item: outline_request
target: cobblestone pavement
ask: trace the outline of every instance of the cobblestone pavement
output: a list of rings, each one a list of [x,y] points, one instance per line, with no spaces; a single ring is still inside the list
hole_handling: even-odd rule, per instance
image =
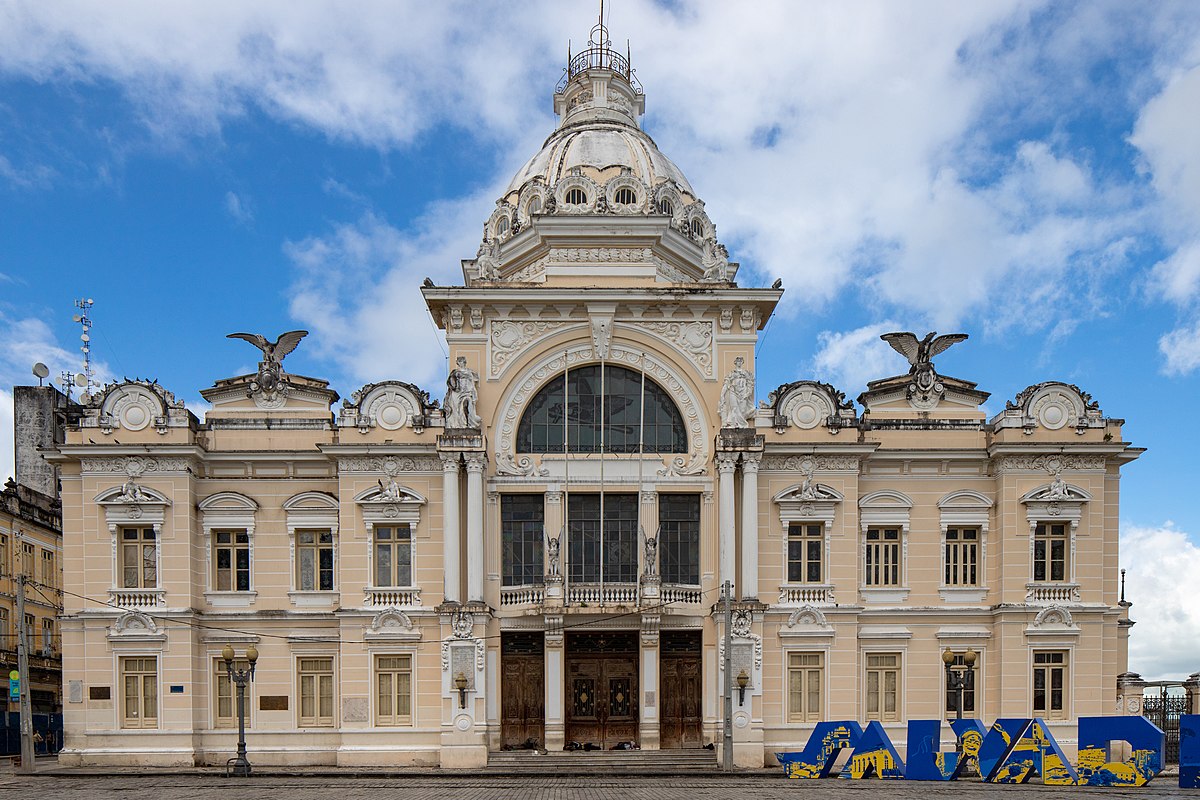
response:
[[[138,774],[123,776],[36,776],[0,775],[0,798],[7,800],[103,800],[107,798],[162,800],[258,800],[284,793],[288,800],[372,800],[379,798],[426,800],[584,800],[723,800],[730,798],[828,800],[864,800],[885,790],[889,800],[936,800],[953,796],[971,800],[1056,800],[1098,798],[1200,798],[1200,790],[1180,790],[1172,776],[1141,789],[1108,789],[1092,787],[994,786],[976,782],[930,783],[896,781],[788,780],[776,771],[731,776],[671,777],[598,777],[524,778],[493,776],[336,777],[259,775],[245,781],[207,775]]]

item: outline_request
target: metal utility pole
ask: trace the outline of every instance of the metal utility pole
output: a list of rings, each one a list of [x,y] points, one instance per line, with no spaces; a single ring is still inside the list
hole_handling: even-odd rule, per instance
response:
[[[17,646],[19,680],[20,684],[19,692],[20,734],[21,762],[19,772],[27,774],[35,773],[33,730],[30,678],[28,659],[28,643],[25,616],[25,585],[27,578],[23,573],[17,576],[17,629],[18,633]]]
[[[732,629],[731,582],[727,580],[723,585],[724,617],[724,645],[723,718],[722,770],[726,772],[733,771],[733,730],[732,715],[733,711],[732,690]]]

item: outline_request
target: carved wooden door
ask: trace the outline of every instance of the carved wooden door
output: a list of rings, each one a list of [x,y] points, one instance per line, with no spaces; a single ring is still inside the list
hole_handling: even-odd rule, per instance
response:
[[[501,670],[502,674],[501,695],[501,746],[519,748],[532,739],[540,746],[544,746],[544,656],[541,652],[541,642],[510,641],[507,635],[502,645]]]
[[[568,667],[567,694],[567,739],[585,744],[592,743],[608,749],[622,741],[638,741],[637,659],[585,656],[571,659]]]
[[[660,731],[661,748],[665,749],[696,748],[702,747],[701,675],[701,658],[697,656],[669,656],[663,658],[661,665],[662,677],[662,715]]]

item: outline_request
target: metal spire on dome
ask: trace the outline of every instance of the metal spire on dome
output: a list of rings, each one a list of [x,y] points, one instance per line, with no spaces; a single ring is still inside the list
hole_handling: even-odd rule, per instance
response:
[[[572,55],[569,42],[568,49],[568,63],[563,75],[555,89],[555,93],[562,93],[569,81],[577,75],[591,69],[600,69],[609,70],[623,76],[638,94],[642,94],[643,90],[631,65],[630,50],[627,42],[627,52],[624,56],[613,50],[608,28],[604,23],[604,1],[600,0],[600,10],[597,24],[590,31],[588,45],[583,51]]]

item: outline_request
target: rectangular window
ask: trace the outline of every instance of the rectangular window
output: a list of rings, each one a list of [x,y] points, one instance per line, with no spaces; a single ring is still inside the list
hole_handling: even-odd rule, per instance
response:
[[[297,586],[300,591],[332,591],[334,587],[334,564],[333,533],[327,530],[299,530],[296,535]]]
[[[866,719],[886,722],[897,721],[899,717],[900,654],[866,654]]]
[[[121,580],[121,588],[157,588],[157,551],[156,534],[152,527],[120,528],[120,547],[119,551]]]
[[[0,606],[0,649],[16,651],[16,637],[11,635],[9,621],[9,610]]]
[[[376,687],[377,691],[376,726],[396,726],[412,724],[412,668],[410,655],[394,655],[392,656],[378,656],[376,662]]]
[[[0,534],[0,577],[10,574],[10,556],[8,536],[5,534]]]
[[[616,583],[632,583],[637,581],[638,521],[637,494],[604,494],[602,515],[600,494],[571,494],[568,505],[568,559],[569,581],[581,583],[611,582]]]
[[[31,579],[35,578],[34,567],[34,562],[35,546],[31,543],[22,543],[21,548],[21,574]]]
[[[217,591],[250,591],[250,547],[248,531],[242,530],[218,530],[213,532],[213,548],[214,579],[213,588]]]
[[[122,712],[122,728],[156,728],[158,723],[157,672],[157,657],[125,657],[120,659],[121,678],[123,687]]]
[[[979,529],[971,528],[949,527],[946,531],[944,575],[945,586],[978,586],[977,567],[978,563]]]
[[[1067,554],[1068,540],[1068,523],[1056,523],[1038,522],[1035,529],[1034,550],[1034,582],[1063,582],[1067,580],[1068,570]]]
[[[224,660],[218,657],[214,662],[214,727],[232,727],[237,725],[236,685],[230,680]],[[247,684],[245,691],[246,726],[250,728],[251,689],[253,685],[252,681]],[[249,663],[243,659],[235,659],[233,663],[234,670],[249,670]]]
[[[299,710],[299,726],[304,727],[330,727],[334,725],[333,658],[301,658],[298,662],[298,682],[300,695]]]
[[[787,582],[792,583],[822,583],[824,534],[824,524],[817,524],[791,522],[788,527],[787,560]]]
[[[793,723],[819,721],[822,719],[822,695],[823,653],[791,653],[788,657],[788,721]]]
[[[659,494],[658,499],[659,521],[658,547],[661,566],[660,571],[662,580],[667,583],[696,586],[700,584],[700,496],[696,494]]]
[[[543,579],[544,500],[542,494],[503,494],[501,500],[502,585],[517,586],[541,584]]]
[[[976,669],[962,671],[958,670],[955,674],[966,674],[966,682],[962,691],[963,701],[963,718],[971,718],[976,710],[976,702],[975,679],[979,661],[976,661]],[[948,719],[955,719],[958,702],[958,691],[946,685],[945,714]],[[965,667],[965,660],[963,654],[955,654],[951,667]]]
[[[41,583],[46,587],[57,588],[57,580],[56,559],[54,551],[42,549],[42,568]]]
[[[1033,715],[1054,719],[1061,719],[1067,716],[1066,688],[1067,674],[1067,653],[1063,651],[1034,651],[1033,656]]]
[[[48,618],[43,618],[41,623],[42,643],[42,652],[45,657],[49,657],[55,650],[55,623],[54,619]]]
[[[412,548],[411,529],[408,524],[393,526],[377,526],[373,527],[375,587],[408,587],[413,585],[412,576]]]
[[[865,577],[865,586],[900,586],[902,574],[900,562],[901,558],[900,528],[869,528],[866,534]]]

